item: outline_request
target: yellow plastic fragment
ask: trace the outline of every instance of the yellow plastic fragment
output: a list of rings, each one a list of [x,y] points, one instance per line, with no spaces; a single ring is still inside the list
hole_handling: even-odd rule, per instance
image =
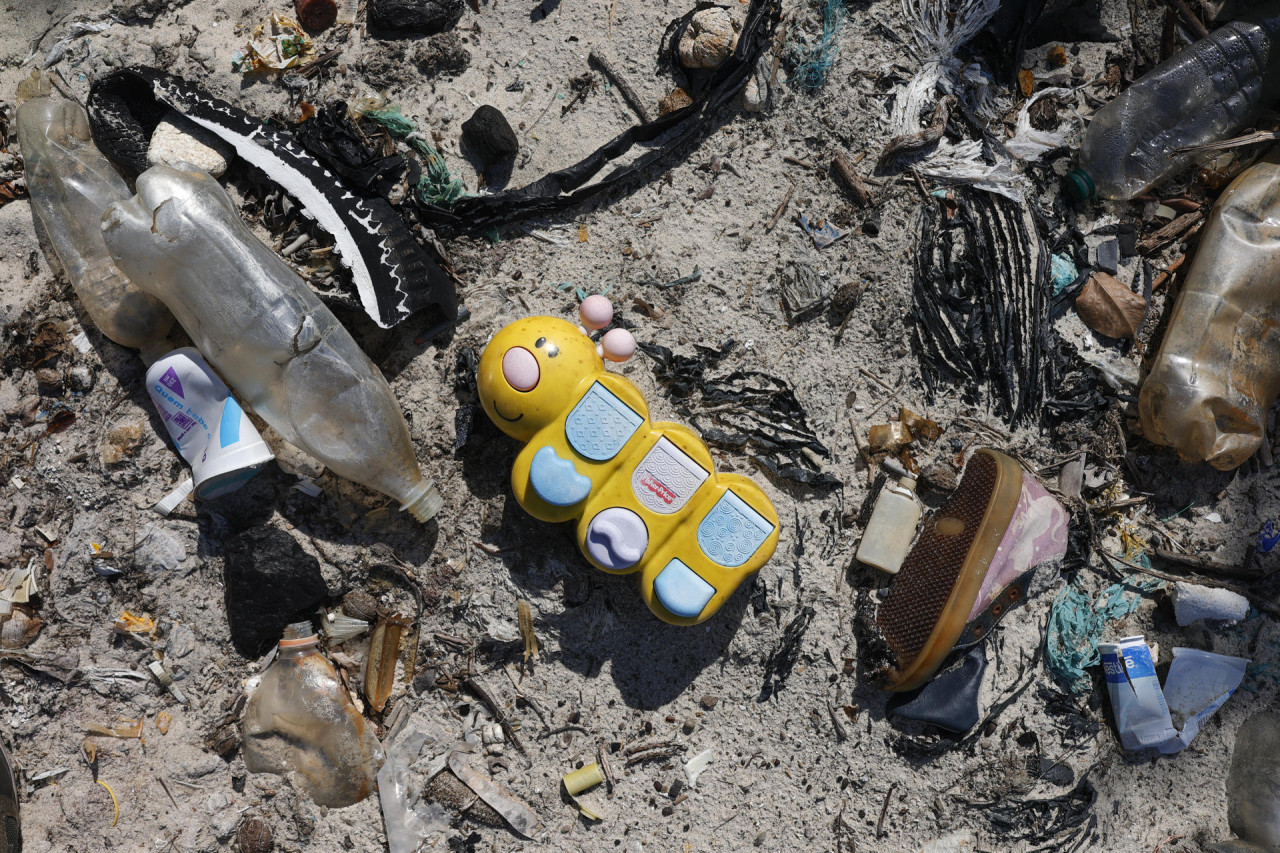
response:
[[[605,778],[602,768],[597,762],[566,774],[561,780],[570,799],[583,815],[590,820],[601,821],[604,819],[592,811],[575,797],[581,793],[602,783]]]
[[[114,809],[114,816],[111,826],[114,827],[117,825],[119,816],[119,806],[116,796],[110,787],[104,782],[100,780],[94,780],[100,785],[106,789],[111,797]]]
[[[164,735],[168,733],[172,719],[172,715],[165,711],[161,711],[157,715],[155,722],[156,728]]]
[[[114,623],[115,630],[120,632],[153,634],[156,629],[156,625],[153,619],[147,614],[136,616],[127,611],[123,611],[121,616]]]

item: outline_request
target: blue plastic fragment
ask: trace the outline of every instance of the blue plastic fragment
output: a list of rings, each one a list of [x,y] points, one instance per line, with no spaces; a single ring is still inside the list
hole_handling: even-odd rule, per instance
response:
[[[1078,277],[1079,273],[1075,264],[1071,257],[1065,254],[1056,254],[1051,257],[1051,276],[1055,295],[1059,294]]]
[[[1257,552],[1264,554],[1270,553],[1280,541],[1280,531],[1277,530],[1274,520],[1268,519],[1258,534],[1257,543]]]

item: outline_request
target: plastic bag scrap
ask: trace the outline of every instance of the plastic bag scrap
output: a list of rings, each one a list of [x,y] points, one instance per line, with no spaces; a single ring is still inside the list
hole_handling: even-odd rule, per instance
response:
[[[483,196],[462,198],[450,204],[421,203],[419,213],[425,225],[446,229],[481,231],[573,206],[634,178],[655,163],[665,160],[671,165],[671,155],[701,136],[714,114],[736,97],[750,77],[760,56],[770,47],[780,16],[779,0],[753,0],[733,54],[709,76],[706,92],[690,105],[649,122],[629,128],[579,162],[547,175],[524,187]],[[626,164],[621,164],[590,185],[590,178],[637,146],[644,146],[644,152]]]
[[[968,398],[976,400],[986,394],[998,414],[1013,425],[1037,421],[1049,389],[1053,387],[1054,364],[1051,353],[1049,252],[1034,227],[1029,227],[1022,207],[1001,197],[977,193],[960,195],[958,215],[948,221],[939,205],[926,205],[921,216],[921,231],[914,278],[913,345],[919,357],[929,402],[934,400],[941,382],[963,385]]]
[[[1073,94],[1075,89],[1055,87],[1038,91],[1024,103],[1017,116],[1014,137],[1005,142],[1005,148],[1012,154],[1022,160],[1035,162],[1046,153],[1067,146],[1067,137],[1084,125],[1082,119],[1072,111],[1053,131],[1036,130],[1031,125],[1031,107],[1044,97],[1065,97]]]
[[[280,71],[305,65],[314,60],[314,49],[311,41],[296,21],[274,11],[253,29],[244,48],[235,52],[232,58],[232,70],[239,73],[251,73],[269,70]]]
[[[87,108],[95,144],[131,179],[146,170],[148,143],[161,117],[172,108],[233,146],[238,154],[303,203],[320,227],[333,236],[342,264],[349,269],[358,297],[367,314],[380,326],[388,329],[433,303],[450,319],[456,319],[458,308],[453,281],[425,251],[387,200],[377,195],[358,196],[305,149],[292,134],[236,108],[183,79],[154,68],[135,66],[99,78],[90,87]]]
[[[1164,583],[1156,578],[1125,577],[1122,582],[1108,586],[1093,600],[1082,588],[1079,574],[1056,597],[1051,607],[1046,638],[1046,664],[1051,673],[1073,693],[1086,693],[1092,688],[1092,682],[1087,670],[1101,662],[1099,643],[1107,625],[1135,611],[1141,602],[1140,593],[1152,592]]]
[[[1186,648],[1173,648],[1173,658],[1162,691],[1151,652],[1141,635],[1103,645],[1101,654],[1107,685],[1123,747],[1128,750],[1156,747],[1163,754],[1177,753],[1189,746],[1207,719],[1230,698],[1243,679],[1248,660]]]
[[[687,401],[681,411],[708,444],[727,450],[753,449],[759,451],[751,459],[776,477],[816,487],[833,488],[842,485],[841,481],[822,471],[817,458],[826,459],[831,455],[809,426],[807,413],[785,380],[759,371],[736,371],[721,378],[706,378],[706,370],[720,363],[735,347],[734,341],[729,341],[719,350],[697,346],[698,356],[677,355],[665,347],[649,343],[640,343],[640,349],[656,362],[655,376],[668,387],[673,397]],[[695,391],[699,398],[696,406],[692,405]]]

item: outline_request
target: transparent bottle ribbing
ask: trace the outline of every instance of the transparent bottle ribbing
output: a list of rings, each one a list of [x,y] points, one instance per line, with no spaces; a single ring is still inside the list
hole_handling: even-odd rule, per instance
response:
[[[243,719],[245,767],[251,772],[285,774],[292,772],[305,793],[321,806],[342,807],[361,801],[372,792],[384,754],[371,728],[355,707],[331,663],[317,650],[317,637],[308,622],[292,624],[285,629],[276,660],[266,671],[246,704]]]
[[[1209,217],[1200,244],[1170,316],[1168,327],[1151,371],[1140,390],[1139,409],[1145,437],[1157,443],[1172,446],[1188,461],[1207,461],[1223,471],[1236,468],[1254,454],[1265,439],[1267,414],[1280,393],[1280,149],[1274,149],[1266,158],[1243,172],[1222,194]]]
[[[1108,199],[1128,199],[1191,164],[1196,155],[1179,149],[1219,141],[1246,127],[1280,95],[1280,4],[1267,4],[1218,29],[1149,71],[1096,114],[1084,134],[1079,168],[1070,174],[1068,187],[1077,198],[1093,194]]]
[[[109,204],[131,197],[127,184],[92,143],[85,109],[70,101],[57,101],[46,95],[24,102],[17,111],[17,135],[24,159],[25,177],[33,209],[58,260],[92,323],[110,339],[123,346],[139,348],[162,340],[171,327],[174,319],[162,301],[134,286],[114,264],[103,241],[100,225],[102,214]]]
[[[422,478],[404,417],[385,379],[333,314],[279,256],[251,234],[220,184],[205,173],[157,166],[138,177],[136,198],[111,206],[103,220],[104,237],[115,261],[139,286],[163,299],[196,345],[238,395],[289,442],[311,454],[337,474],[394,497],[419,520],[428,520],[443,503],[434,485]]]

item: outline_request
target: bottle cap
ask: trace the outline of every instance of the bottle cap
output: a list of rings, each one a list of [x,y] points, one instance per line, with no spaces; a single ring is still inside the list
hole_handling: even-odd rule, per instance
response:
[[[1068,195],[1073,201],[1082,202],[1096,197],[1096,187],[1091,177],[1079,167],[1069,172],[1064,179],[1065,188]]]

